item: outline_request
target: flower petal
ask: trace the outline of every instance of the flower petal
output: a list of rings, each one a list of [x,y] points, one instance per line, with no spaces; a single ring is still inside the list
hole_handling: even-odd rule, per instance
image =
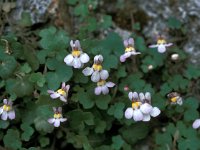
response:
[[[73,64],[74,56],[73,58],[72,54],[67,55],[64,59],[64,61],[67,65],[72,66]]]
[[[64,102],[68,102],[67,101],[66,97],[62,96],[60,96],[60,100]]]
[[[145,95],[145,99],[149,101],[150,103],[151,101],[151,96],[150,92],[146,92]]]
[[[129,43],[128,44],[128,40],[124,40],[123,43],[125,47],[127,47]]]
[[[139,97],[142,103],[143,101],[144,103],[145,97],[143,93],[139,93]]]
[[[177,100],[177,104],[182,105],[183,103],[182,98],[180,98]]]
[[[129,38],[128,41],[129,46],[130,45],[134,45],[134,39],[133,38]]]
[[[138,94],[137,92],[133,92],[133,98],[131,99],[138,100],[139,99]]]
[[[47,120],[49,121],[48,122],[51,124],[53,124],[55,122],[55,118],[51,118]]]
[[[1,116],[2,121],[3,120],[7,120],[8,116],[7,112],[5,111],[4,110]]]
[[[71,49],[72,47],[72,50],[74,46],[75,48],[75,45],[72,39],[70,42]]]
[[[81,48],[80,41],[78,40],[76,40],[75,43],[75,47],[79,49],[77,50],[81,50]]]
[[[104,86],[101,87],[102,93],[105,95],[109,93],[109,91],[108,87],[104,85]]]
[[[152,111],[153,107],[149,104],[147,103],[145,103],[140,106],[140,110],[143,112],[141,113],[148,114]]]
[[[15,119],[15,111],[13,110],[11,111],[9,111],[8,114],[8,118],[12,120]]]
[[[65,88],[64,88],[66,93],[68,93],[69,89],[70,89],[70,85],[66,85]]]
[[[128,96],[131,101],[132,101],[133,97],[133,92],[129,92]]]
[[[151,118],[149,114],[145,114],[143,117],[143,120],[141,121],[147,122],[145,121],[150,121]]]
[[[54,125],[55,127],[59,127],[60,125],[60,119],[55,119]]]
[[[98,85],[95,89],[95,93],[96,95],[100,95],[101,93],[101,87],[99,86]]]
[[[152,112],[151,110],[150,114],[152,117],[157,117],[161,112],[159,108],[155,107],[153,107]]]
[[[67,121],[67,118],[60,118],[60,122],[63,122]]]
[[[143,116],[142,112],[138,109],[134,110],[133,114],[133,118],[135,121],[139,121],[143,120]]]
[[[0,107],[0,116],[3,112],[3,107]]]
[[[60,97],[60,94],[55,92],[49,96],[53,99],[57,99],[56,98]]]
[[[89,57],[86,53],[82,53],[80,56],[80,61],[83,63],[87,63],[88,62],[90,58]]]
[[[100,79],[100,75],[99,71],[96,71],[92,74],[91,79],[93,82],[98,82]]]
[[[64,83],[66,82],[62,82],[62,84],[61,88],[64,89],[66,84]]]
[[[111,82],[107,82],[106,85],[107,87],[111,87],[110,88],[115,86],[115,83]]]
[[[157,43],[156,45],[149,45],[149,48],[154,48],[158,47]]]
[[[120,56],[120,62],[125,62],[126,61],[126,57],[124,53],[123,55]]]
[[[141,52],[137,52],[133,51],[132,50],[131,55],[137,55],[141,54]]]
[[[107,70],[101,70],[100,73],[100,78],[104,80],[106,80],[109,76],[109,74]]]
[[[126,119],[131,119],[133,116],[133,109],[131,108],[127,108],[124,114]]]
[[[86,76],[90,76],[93,72],[93,68],[87,67],[81,72]]]
[[[167,50],[166,49],[165,45],[161,44],[158,46],[158,51],[159,53],[163,53]]]
[[[52,90],[48,90],[46,91],[50,94],[53,94],[55,92]]]
[[[81,68],[82,64],[79,58],[75,57],[73,63],[73,67],[76,68]]]
[[[195,130],[196,129],[200,127],[200,119],[196,119],[193,123],[192,126]]]
[[[173,45],[173,43],[168,43],[164,45],[167,47],[169,47]]]
[[[3,99],[3,103],[6,104],[8,103],[8,100],[7,99]]]

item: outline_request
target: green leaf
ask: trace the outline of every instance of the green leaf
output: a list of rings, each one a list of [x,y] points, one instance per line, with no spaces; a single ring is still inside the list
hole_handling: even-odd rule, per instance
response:
[[[95,123],[96,125],[95,129],[95,133],[103,133],[105,131],[106,127],[106,122],[102,120],[98,119],[96,119]]]
[[[6,121],[0,120],[0,129],[6,129],[9,125],[9,121]]]
[[[116,69],[118,65],[118,58],[114,55],[106,55],[104,58],[103,67],[107,70],[112,69],[110,68],[115,68]]]
[[[110,28],[108,27],[112,26],[112,17],[109,15],[103,15],[103,16],[99,25],[101,27],[99,28],[105,29]]]
[[[35,117],[34,122],[36,130],[42,132],[47,133],[51,133],[52,132],[54,128],[53,125],[49,124],[46,119],[47,118],[41,117],[40,116],[36,118]]]
[[[103,109],[101,110],[106,110],[108,107],[108,105],[111,100],[111,96],[109,95],[100,95],[96,98],[95,102],[98,108]]]
[[[20,72],[26,73],[30,73],[32,69],[31,68],[29,64],[27,63],[26,63],[22,65],[20,69]]]
[[[38,72],[36,73],[32,73],[29,78],[30,81],[37,84],[39,87],[43,87],[46,81],[45,77],[41,74],[43,73]]]
[[[117,102],[119,103],[116,103],[109,108],[108,111],[107,111],[109,115],[113,115],[114,117],[118,119],[122,119],[123,117],[124,111],[123,110],[125,106],[125,104],[121,102]]]
[[[181,27],[181,23],[178,19],[174,17],[170,17],[168,20],[168,26],[173,29],[180,29]]]
[[[41,147],[47,147],[45,146],[49,145],[50,141],[48,137],[40,137],[39,140]]]
[[[88,12],[88,8],[86,4],[80,3],[82,4],[77,5],[74,10],[74,13],[75,15],[84,17],[88,15],[89,11]]]
[[[120,150],[122,147],[124,143],[124,141],[120,135],[116,136],[113,136],[112,138],[112,142],[113,142],[111,146],[114,150]]]
[[[79,102],[83,105],[84,109],[88,109],[93,107],[94,105],[94,100],[92,100],[90,96],[89,97],[88,93],[81,91],[77,93],[77,98]]]
[[[191,80],[192,79],[196,79],[200,77],[200,72],[199,68],[196,67],[191,65],[188,65],[187,67],[187,71],[186,69],[184,73],[185,77],[186,77]]]
[[[21,124],[21,129],[24,131],[21,136],[21,139],[25,141],[29,141],[34,132],[34,130],[29,124],[25,123]]]
[[[24,12],[26,11],[22,12],[21,19],[19,23],[21,26],[26,27],[33,25],[32,24],[31,17],[29,12]]]
[[[3,139],[4,144],[6,148],[10,148],[14,150],[20,149],[22,145],[22,144],[20,140],[20,135],[18,130],[10,129],[8,129],[6,134]]]

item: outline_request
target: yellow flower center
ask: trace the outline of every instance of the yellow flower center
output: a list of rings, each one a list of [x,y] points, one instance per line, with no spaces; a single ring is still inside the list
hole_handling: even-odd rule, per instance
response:
[[[98,64],[93,64],[93,66],[92,66],[95,71],[101,71],[102,69],[102,65]]]
[[[157,42],[157,44],[166,44],[166,40],[162,39],[158,39]]]
[[[106,81],[104,80],[99,80],[101,81],[97,82],[97,86],[101,86],[105,85]]]
[[[74,57],[79,57],[81,53],[82,52],[78,50],[74,50],[73,49],[72,54]]]
[[[7,105],[3,105],[3,110],[6,111],[10,111],[11,110],[11,106]]]
[[[125,52],[135,51],[135,48],[131,46],[130,47],[126,47]]]
[[[134,108],[138,108],[141,104],[141,102],[132,102],[132,106],[133,110]]]
[[[54,116],[55,119],[58,119],[62,117],[62,114],[58,113],[55,113]]]
[[[57,93],[62,94],[60,95],[66,96],[66,93],[63,89],[59,89],[58,91],[57,89]]]
[[[178,98],[179,97],[174,97],[170,99],[172,103],[173,102],[176,102]]]

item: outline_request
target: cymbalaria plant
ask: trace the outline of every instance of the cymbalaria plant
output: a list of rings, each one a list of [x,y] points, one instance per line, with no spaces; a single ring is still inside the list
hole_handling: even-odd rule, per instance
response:
[[[4,105],[0,107],[0,111],[1,119],[4,120],[10,119],[11,120],[15,119],[15,112],[12,106],[13,104],[14,103],[10,100],[4,99],[3,101]]]

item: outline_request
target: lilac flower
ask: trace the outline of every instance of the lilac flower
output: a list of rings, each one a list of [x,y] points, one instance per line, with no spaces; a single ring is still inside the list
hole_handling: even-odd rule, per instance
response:
[[[134,46],[134,42],[133,38],[128,38],[130,39],[124,40],[125,52],[124,54],[120,56],[120,60],[121,62],[125,62],[127,58],[128,58],[132,55],[136,55],[141,54],[140,52],[136,52]]]
[[[0,111],[1,119],[3,120],[7,120],[9,118],[11,120],[15,119],[15,112],[12,107],[13,102],[10,100],[4,99],[3,102],[4,104],[1,108],[0,106]]]
[[[67,121],[67,118],[63,118],[62,113],[62,108],[60,107],[57,108],[53,107],[54,115],[54,117],[49,119],[48,120],[49,123],[54,125],[55,127],[59,127],[60,126],[60,122],[64,122]]]
[[[107,70],[103,70],[102,65],[103,60],[103,56],[101,55],[96,55],[94,58],[94,63],[92,67],[87,67],[82,71],[85,76],[90,76],[91,74],[91,79],[93,82],[97,82],[101,80],[105,80],[107,79],[109,75]]]
[[[84,64],[88,62],[90,58],[89,57],[85,52],[84,54],[81,48],[79,40],[76,40],[74,43],[73,40],[72,41],[71,39],[70,44],[72,48],[72,53],[67,55],[64,59],[64,62],[69,66],[73,66],[75,68],[79,68],[83,67]]]
[[[182,97],[181,97],[179,93],[175,92],[170,92],[172,93],[167,94],[168,99],[170,100],[171,104],[175,104],[182,105],[183,103]]]
[[[65,83],[62,83],[62,85],[61,89],[56,90],[58,91],[49,90],[47,91],[50,95],[51,98],[54,99],[60,98],[61,101],[66,102],[67,102],[68,93],[70,86],[71,85],[65,85]]]
[[[157,48],[158,52],[160,53],[164,53],[165,52],[167,47],[169,47],[173,45],[173,43],[167,43],[165,39],[163,37],[159,37],[157,41],[157,44],[150,45],[149,47],[152,48]]]
[[[99,80],[101,81],[97,82],[97,87],[96,87],[94,92],[95,92],[96,95],[100,95],[101,93],[105,95],[109,93],[109,88],[113,87],[116,85],[112,82],[107,82],[104,80]]]
[[[160,113],[160,112],[159,108],[151,106],[151,96],[149,92],[146,92],[145,95],[142,93],[139,94],[139,97],[137,92],[129,92],[128,97],[129,95],[129,98],[132,102],[132,108],[130,107],[126,109],[125,113],[125,117],[128,119],[129,119],[133,118],[135,122],[136,121],[150,121],[152,115],[153,118],[154,117],[158,116]]]

